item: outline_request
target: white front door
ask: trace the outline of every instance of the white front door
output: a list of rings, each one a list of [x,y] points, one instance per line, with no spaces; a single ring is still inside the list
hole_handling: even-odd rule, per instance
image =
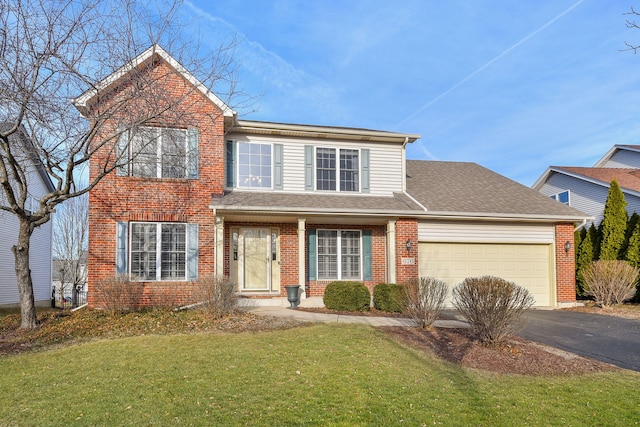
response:
[[[248,291],[270,290],[271,280],[271,259],[270,255],[271,241],[271,234],[269,229],[265,228],[249,228],[245,229],[241,229],[239,243],[239,268],[241,288]]]

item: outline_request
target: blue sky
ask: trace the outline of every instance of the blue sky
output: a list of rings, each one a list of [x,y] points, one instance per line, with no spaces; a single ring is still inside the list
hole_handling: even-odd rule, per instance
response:
[[[421,134],[423,138],[408,147],[408,159],[474,161],[529,187],[550,165],[592,166],[613,144],[640,144],[640,56],[623,50],[625,41],[640,44],[640,30],[626,29],[624,14],[631,6],[628,2],[601,0],[543,0],[535,1],[495,0],[440,1],[432,0],[304,0],[298,1],[192,0],[186,4],[183,12],[205,44],[214,47],[236,35],[240,41],[234,57],[239,67],[239,88],[256,98],[253,112],[239,110],[243,119],[356,127]]]

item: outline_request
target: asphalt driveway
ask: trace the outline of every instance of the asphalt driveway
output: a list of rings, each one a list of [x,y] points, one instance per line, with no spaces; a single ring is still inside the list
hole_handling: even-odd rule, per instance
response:
[[[530,310],[524,314],[525,326],[518,334],[524,338],[551,346],[583,356],[598,360],[631,370],[640,371],[640,320],[632,320],[609,316],[559,310]]]

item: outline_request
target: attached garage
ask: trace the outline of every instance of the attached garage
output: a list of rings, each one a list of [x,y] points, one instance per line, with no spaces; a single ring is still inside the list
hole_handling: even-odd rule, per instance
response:
[[[431,276],[443,280],[452,288],[466,278],[490,275],[504,278],[528,289],[535,299],[535,306],[555,306],[554,233],[553,225],[530,225],[487,223],[425,222],[418,225],[419,240],[418,259],[420,276]]]

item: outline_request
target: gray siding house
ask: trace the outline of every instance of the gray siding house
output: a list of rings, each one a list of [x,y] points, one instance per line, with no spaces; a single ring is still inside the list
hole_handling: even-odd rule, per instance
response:
[[[627,211],[630,216],[634,212],[640,213],[640,146],[630,145],[615,145],[592,167],[580,167],[550,166],[534,184],[532,188],[549,197],[586,213],[594,218],[593,222],[599,224],[602,218],[610,184],[613,179],[618,182],[627,202]]]
[[[17,218],[11,213],[0,209],[0,307],[11,307],[18,306],[20,301],[15,270],[15,263],[12,248],[17,241],[19,223]],[[30,264],[36,305],[43,306],[50,304],[51,292],[52,268],[52,220],[34,230],[32,238],[30,252]],[[46,193],[54,190],[51,180],[34,156],[24,156],[25,160],[31,162],[28,168],[24,168],[29,172],[27,177],[29,194],[25,208],[37,205],[37,201]],[[31,143],[24,131],[20,130],[17,134],[11,135],[10,140],[13,144],[20,144],[28,150]],[[0,192],[0,206],[4,206],[6,202],[4,192]]]

